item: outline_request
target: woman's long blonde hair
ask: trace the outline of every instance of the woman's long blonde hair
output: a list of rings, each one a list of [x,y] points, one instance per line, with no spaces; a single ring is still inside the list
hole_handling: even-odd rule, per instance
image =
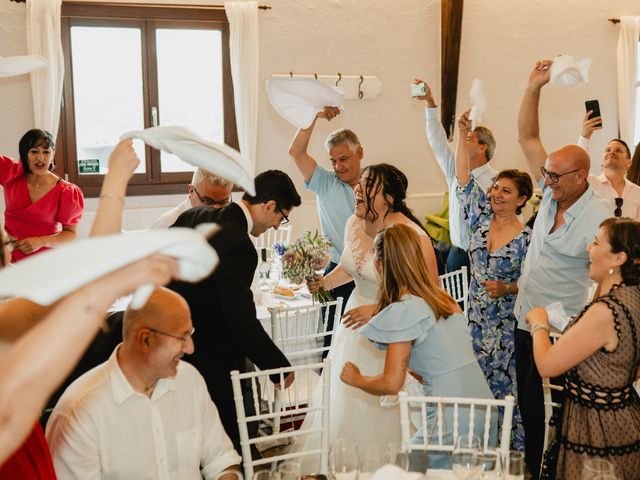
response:
[[[382,269],[377,299],[377,313],[390,304],[399,301],[402,295],[409,293],[424,299],[433,309],[437,319],[441,317],[448,317],[456,311],[457,304],[445,290],[432,282],[424,258],[418,234],[412,227],[402,224],[394,224],[379,232],[376,237],[374,247],[376,260],[380,262]]]

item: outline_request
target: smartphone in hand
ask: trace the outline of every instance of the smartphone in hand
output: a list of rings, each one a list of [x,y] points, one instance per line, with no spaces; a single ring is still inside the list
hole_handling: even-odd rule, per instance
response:
[[[601,117],[601,114],[598,100],[589,100],[585,102],[585,107],[587,112],[591,111],[591,114],[589,115],[589,119],[596,117]],[[598,126],[602,127],[602,121],[596,126]]]
[[[413,97],[418,97],[425,96],[426,94],[426,87],[425,83],[419,83],[417,84],[413,83],[415,84],[410,84],[410,89],[412,98]]]

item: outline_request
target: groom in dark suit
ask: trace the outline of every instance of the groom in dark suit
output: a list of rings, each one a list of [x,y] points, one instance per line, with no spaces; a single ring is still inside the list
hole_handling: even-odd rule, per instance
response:
[[[195,353],[184,359],[194,365],[204,377],[210,394],[218,410],[225,429],[237,450],[241,452],[230,373],[233,369],[244,373],[247,358],[261,369],[279,368],[290,365],[286,358],[264,330],[257,318],[251,288],[258,260],[257,252],[248,234],[258,236],[270,228],[277,229],[280,225],[288,222],[288,216],[292,209],[301,204],[301,199],[288,175],[278,170],[269,170],[258,175],[255,179],[256,196],[251,196],[245,193],[241,200],[219,209],[196,207],[181,214],[172,226],[194,227],[201,223],[214,222],[221,226],[221,230],[208,240],[219,254],[220,262],[214,273],[200,283],[172,282],[169,287],[183,296],[189,304],[196,333],[193,337]],[[293,380],[293,373],[284,380],[287,387]]]

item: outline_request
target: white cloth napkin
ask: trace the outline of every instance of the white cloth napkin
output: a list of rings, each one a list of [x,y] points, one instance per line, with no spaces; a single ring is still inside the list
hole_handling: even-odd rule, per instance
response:
[[[472,123],[472,131],[476,128],[477,124],[482,121],[487,104],[483,91],[483,81],[477,78],[473,80],[469,95],[472,102],[472,106],[469,117]]]
[[[545,307],[548,317],[549,324],[561,332],[563,332],[568,324],[570,319],[566,313],[561,302],[555,302]]]
[[[254,181],[249,166],[239,152],[227,145],[203,140],[193,133],[181,127],[171,126],[173,127],[154,127],[139,131],[133,131],[123,134],[121,138],[137,138],[143,140],[146,144],[158,149],[175,154],[184,161],[240,185],[251,195],[255,195]]]
[[[0,57],[0,77],[10,77],[24,74],[41,68],[48,67],[49,63],[47,59],[41,56],[33,55],[26,55],[24,56]]]
[[[308,128],[312,123],[317,113],[323,110],[324,106],[332,106],[339,107],[344,110],[342,105],[345,93],[341,88],[326,84],[316,79],[276,77],[266,81],[265,87],[270,103],[277,112],[290,123],[298,128]]]
[[[570,55],[560,55],[553,60],[550,73],[550,81],[556,85],[566,87],[589,82],[588,76],[590,67],[592,60],[589,56],[577,61]]]
[[[379,469],[371,475],[370,480],[417,480],[426,478],[421,473],[415,472],[407,472],[397,466],[391,464],[387,464]]]
[[[218,228],[214,224],[200,224],[197,229],[185,228],[173,228],[166,230],[155,230],[89,238],[75,241],[30,257],[10,267],[0,270],[0,297],[23,297],[42,305],[49,305],[87,284],[122,267],[155,253],[161,253],[176,258],[179,266],[181,280],[193,282],[197,282],[210,274],[218,262],[218,256],[207,240],[208,236]],[[140,306],[144,304],[154,286],[143,286],[135,293],[133,301]]]

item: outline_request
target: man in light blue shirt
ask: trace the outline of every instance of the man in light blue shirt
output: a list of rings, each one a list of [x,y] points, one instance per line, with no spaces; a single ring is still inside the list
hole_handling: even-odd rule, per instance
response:
[[[426,102],[425,115],[425,130],[428,141],[441,168],[446,178],[449,191],[449,220],[450,236],[452,245],[447,259],[446,266],[448,272],[456,271],[463,266],[469,267],[468,247],[470,234],[468,225],[456,194],[457,183],[454,154],[450,147],[442,124],[438,118],[438,109],[429,86],[425,82],[426,95],[417,98]],[[472,133],[469,145],[469,158],[472,175],[477,183],[486,191],[493,183],[493,179],[499,173],[489,165],[495,151],[496,143],[491,131],[485,127],[476,127]],[[421,80],[415,81],[419,83],[425,83]]]
[[[308,154],[307,149],[317,119],[322,118],[329,121],[340,113],[339,108],[326,106],[317,116],[310,128],[298,130],[290,146],[289,153],[304,178],[305,187],[317,195],[317,209],[322,232],[334,245],[330,252],[331,262],[325,272],[325,276],[339,264],[344,244],[344,235],[346,223],[355,211],[355,197],[354,190],[360,179],[363,149],[356,134],[349,129],[340,129],[333,132],[327,137],[325,144],[332,166],[332,172],[319,165],[315,159]],[[334,298],[342,297],[345,304],[354,287],[354,283],[350,282],[330,291]]]
[[[568,315],[577,314],[585,305],[589,286],[587,245],[592,241],[601,222],[611,214],[608,203],[596,194],[588,181],[590,162],[588,154],[577,145],[568,145],[547,155],[539,135],[538,107],[541,88],[549,81],[551,61],[538,62],[529,78],[518,117],[519,140],[531,171],[543,189],[543,197],[534,226],[530,244],[518,285],[519,291],[514,312],[518,320],[515,343],[518,398],[525,431],[525,459],[534,479],[538,478],[544,434],[544,404],[541,380],[533,359],[532,340],[524,317],[530,309],[560,301]],[[535,334],[547,334],[538,330]]]

